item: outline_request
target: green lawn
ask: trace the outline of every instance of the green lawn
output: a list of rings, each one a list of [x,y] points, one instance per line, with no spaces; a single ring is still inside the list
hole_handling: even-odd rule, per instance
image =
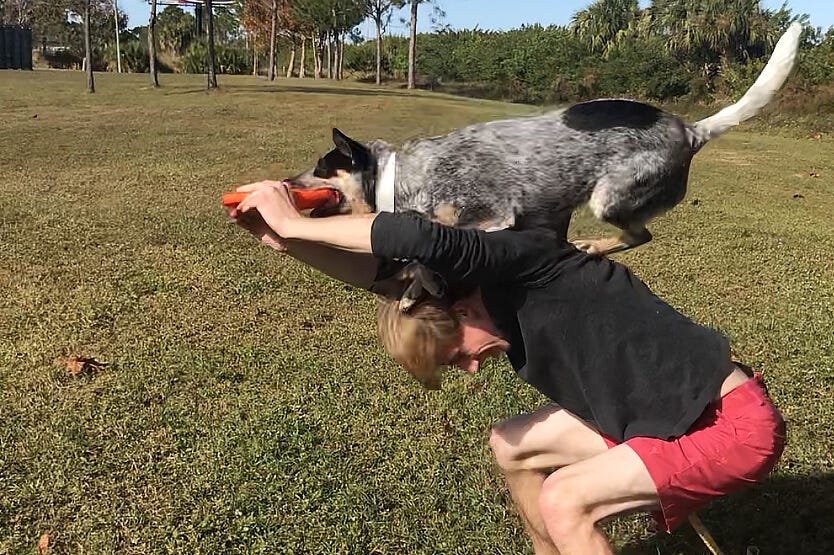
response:
[[[221,91],[205,94],[202,77],[162,75],[163,89],[151,90],[145,76],[97,75],[98,94],[86,95],[80,72],[0,72],[0,356],[0,553],[32,554],[41,535],[48,532],[53,553],[344,553],[505,554],[530,552],[485,442],[491,422],[538,406],[543,399],[519,381],[504,362],[491,364],[478,376],[451,375],[441,392],[427,393],[386,357],[376,341],[371,295],[342,285],[256,244],[226,220],[218,196],[235,182],[307,169],[328,145],[334,124],[356,138],[404,139],[441,133],[465,124],[529,111],[526,107],[352,84],[220,76]],[[687,200],[651,226],[657,240],[621,257],[656,291],[691,316],[727,332],[741,358],[762,370],[789,423],[789,445],[772,479],[714,504],[700,514],[728,554],[744,554],[747,546],[758,546],[762,554],[834,553],[834,273],[834,145],[830,136],[813,139],[796,132],[757,134],[741,128],[712,143],[695,160]],[[608,528],[624,553],[698,554],[707,552],[687,524],[673,535],[651,536],[642,516],[611,523]],[[71,356],[93,357],[107,366],[72,376],[60,361]],[[571,234],[609,232],[582,213]]]

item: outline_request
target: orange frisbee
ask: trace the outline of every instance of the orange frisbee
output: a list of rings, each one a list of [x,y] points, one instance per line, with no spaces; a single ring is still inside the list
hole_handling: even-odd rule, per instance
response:
[[[296,207],[300,210],[304,210],[329,206],[337,204],[341,199],[341,195],[337,190],[329,188],[312,188],[308,189],[296,188],[290,188]],[[225,192],[222,197],[222,204],[228,207],[235,207],[246,198],[249,192],[241,191]]]

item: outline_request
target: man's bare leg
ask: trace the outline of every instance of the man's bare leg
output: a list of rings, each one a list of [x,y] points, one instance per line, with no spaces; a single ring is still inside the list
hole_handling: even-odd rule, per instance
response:
[[[606,537],[596,526],[599,521],[612,515],[640,510],[659,509],[659,504],[655,485],[642,461],[628,445],[619,445],[602,453],[557,470],[546,479],[540,494],[540,509],[548,534],[562,555],[593,555],[614,553]]]
[[[492,431],[490,442],[498,464],[504,474],[509,489],[537,555],[559,555],[559,551],[551,538],[540,509],[540,499],[543,485],[552,469],[562,467],[594,456],[607,450],[607,446],[598,433],[571,414],[555,406],[548,406],[530,414],[524,414],[497,424]]]
[[[536,555],[561,555],[551,540],[539,508],[539,498],[543,484],[547,476],[545,472],[534,470],[520,470],[518,471],[505,471],[504,476],[509,490],[524,524],[526,533],[530,537]]]

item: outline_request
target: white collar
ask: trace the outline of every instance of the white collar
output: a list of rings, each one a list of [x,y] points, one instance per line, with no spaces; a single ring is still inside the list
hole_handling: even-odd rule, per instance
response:
[[[394,198],[395,188],[396,166],[395,160],[396,154],[392,152],[386,161],[377,181],[375,195],[376,212],[395,212]]]

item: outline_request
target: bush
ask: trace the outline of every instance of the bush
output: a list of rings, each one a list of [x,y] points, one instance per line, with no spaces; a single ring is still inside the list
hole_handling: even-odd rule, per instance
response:
[[[651,100],[666,101],[687,95],[690,91],[690,81],[692,74],[676,59],[666,54],[663,45],[657,39],[648,41],[631,40],[621,44],[614,48],[606,59],[586,59],[586,66],[595,71],[596,77],[593,87],[585,92],[587,96],[597,97],[602,96],[627,96]]]
[[[401,37],[383,37],[383,49],[381,63],[382,75],[401,80],[407,76],[407,57],[408,39]],[[361,77],[368,77],[376,75],[376,39],[366,41],[357,45],[346,45],[345,48],[343,65],[344,69],[357,73]]]
[[[247,74],[252,72],[250,56],[243,48],[236,46],[227,46],[215,44],[215,61],[217,74]],[[192,42],[186,50],[181,60],[181,72],[198,74],[207,72],[207,46],[204,40]]]
[[[592,53],[568,27],[532,25],[508,31],[450,30],[419,34],[417,38],[417,81],[436,87],[451,87],[458,92],[469,91],[476,95],[528,103],[549,103],[583,100],[605,96],[625,96],[663,102],[685,99],[690,102],[700,102],[737,97],[745,91],[759,75],[767,60],[764,47],[755,45],[747,50],[749,59],[722,67],[717,63],[701,63],[697,60],[717,58],[718,53],[705,51],[690,59],[678,59],[668,54],[664,36],[629,33],[603,57]],[[804,43],[797,74],[791,82],[805,90],[834,82],[834,27],[824,34],[816,32]],[[383,44],[382,71],[386,76],[401,79],[407,75],[407,39],[403,37],[385,37]],[[346,46],[344,68],[357,73],[362,77],[372,76],[376,69],[376,43],[372,40],[361,44]]]

